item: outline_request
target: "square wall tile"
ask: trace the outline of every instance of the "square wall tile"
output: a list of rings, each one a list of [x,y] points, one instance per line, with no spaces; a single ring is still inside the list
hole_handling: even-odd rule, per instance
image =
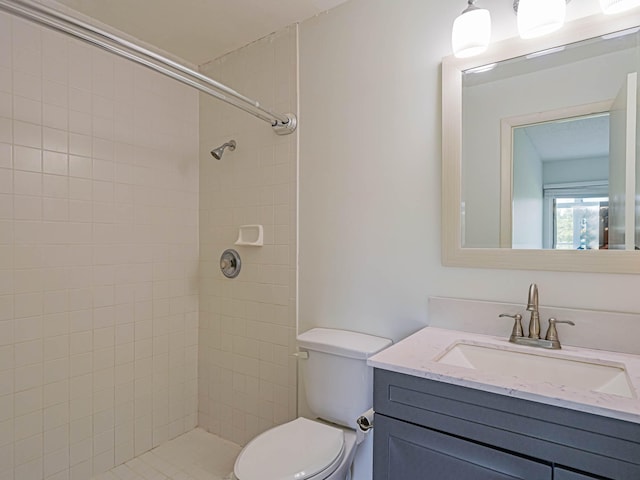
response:
[[[167,315],[173,314],[183,329],[191,296],[197,297],[197,284],[191,292],[181,286],[193,283],[195,273],[184,268],[184,264],[198,265],[198,225],[196,221],[198,209],[198,164],[197,137],[192,130],[176,131],[178,125],[198,125],[198,93],[181,87],[151,95],[147,85],[163,84],[156,75],[99,49],[0,13],[0,478],[84,480],[154,446],[154,438],[169,438],[168,404],[174,405],[175,425],[172,431],[181,431],[197,414],[197,405],[186,396],[171,398],[168,388],[154,391],[153,380],[184,374],[176,369],[167,361],[154,360],[154,325],[166,325]],[[153,289],[154,252],[161,251],[167,263],[172,249],[180,253],[179,268],[172,270],[164,288]],[[183,340],[175,344],[175,358],[184,358],[187,346]],[[134,116],[145,132],[134,136]],[[169,280],[179,287],[169,294]],[[152,421],[164,418],[160,430]],[[149,82],[136,84],[135,79],[143,77]]]
[[[193,397],[198,397],[200,426],[243,445],[259,432],[295,417],[297,407],[290,408],[289,394],[297,388],[296,375],[289,375],[288,356],[295,351],[295,344],[289,340],[296,327],[294,314],[288,314],[291,301],[295,296],[295,214],[295,198],[290,193],[296,191],[295,180],[295,136],[275,137],[258,123],[252,124],[226,106],[202,98],[200,108],[200,136],[209,139],[212,130],[220,133],[216,140],[201,145],[200,183],[202,187],[199,216],[201,253],[199,268],[200,293],[199,325],[195,333],[184,336],[198,342],[198,387]],[[296,104],[289,104],[296,89],[295,69],[281,69],[283,62],[292,62],[295,45],[295,30],[286,29],[204,65],[202,71],[216,78],[231,78],[240,82],[247,79],[247,89],[266,103],[276,104],[274,78],[280,78],[278,103],[289,111],[295,110]],[[256,223],[264,226],[265,244],[262,248],[242,250],[243,270],[232,286],[221,276],[216,256],[207,252],[222,251],[236,240],[239,225]],[[225,142],[234,137],[242,147],[233,152],[233,170],[224,163],[211,164],[207,159],[210,145]]]

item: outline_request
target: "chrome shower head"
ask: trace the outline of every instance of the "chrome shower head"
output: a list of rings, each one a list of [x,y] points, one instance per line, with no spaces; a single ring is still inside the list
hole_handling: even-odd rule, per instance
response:
[[[222,158],[225,148],[227,148],[228,147],[230,151],[234,151],[236,147],[236,141],[234,140],[230,140],[230,141],[225,143],[219,147],[215,149],[210,152],[213,157],[218,160]]]

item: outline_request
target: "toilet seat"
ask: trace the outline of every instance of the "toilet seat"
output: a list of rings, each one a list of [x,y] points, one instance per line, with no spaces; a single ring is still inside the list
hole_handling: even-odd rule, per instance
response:
[[[298,418],[292,421],[269,430],[256,437],[243,448],[235,463],[234,474],[238,480],[318,480],[326,478],[336,469],[343,459],[345,448],[344,431],[338,428],[304,418]]]

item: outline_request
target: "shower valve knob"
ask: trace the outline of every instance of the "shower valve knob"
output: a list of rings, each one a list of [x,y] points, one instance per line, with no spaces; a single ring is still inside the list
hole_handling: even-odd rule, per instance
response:
[[[239,274],[241,266],[241,262],[240,257],[237,251],[232,249],[228,249],[223,252],[220,258],[220,267],[221,271],[225,277],[230,278],[235,278]]]

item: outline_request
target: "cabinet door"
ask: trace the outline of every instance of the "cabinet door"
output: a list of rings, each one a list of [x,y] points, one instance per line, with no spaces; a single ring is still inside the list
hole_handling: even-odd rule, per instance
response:
[[[374,445],[374,480],[418,479],[423,480],[459,480],[463,479],[484,480],[531,480],[552,480],[552,469],[550,465],[540,463],[472,442],[376,414]]]
[[[559,467],[554,467],[554,480],[593,480],[597,478],[603,478],[601,477],[595,477],[587,475],[566,470]]]

